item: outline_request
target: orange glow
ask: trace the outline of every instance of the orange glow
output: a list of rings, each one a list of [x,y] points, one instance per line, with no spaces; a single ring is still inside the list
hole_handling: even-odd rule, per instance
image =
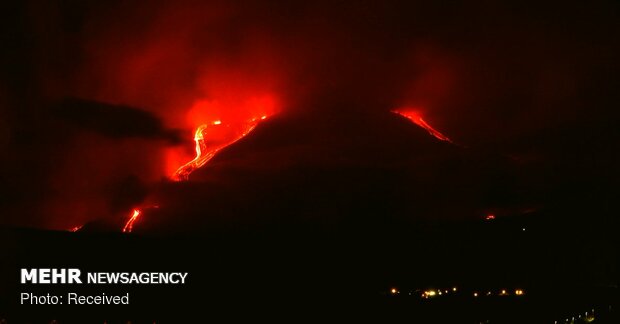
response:
[[[419,112],[415,110],[405,108],[403,109],[399,109],[392,112],[400,115],[407,118],[419,126],[426,130],[432,135],[438,139],[444,141],[448,142],[453,143],[452,140],[435,129],[424,120]]]
[[[391,291],[392,294],[397,294],[398,292],[399,291],[395,288],[392,288]]]
[[[519,296],[524,294],[523,290],[519,289],[518,289],[514,292],[516,293],[514,294]]]
[[[141,211],[138,209],[133,209],[131,218],[128,220],[124,227],[122,231],[126,233],[128,233],[132,232],[133,226],[133,225],[137,219],[138,219],[141,214]]]
[[[488,215],[484,218],[487,220],[491,220],[495,219],[495,215],[491,214]]]

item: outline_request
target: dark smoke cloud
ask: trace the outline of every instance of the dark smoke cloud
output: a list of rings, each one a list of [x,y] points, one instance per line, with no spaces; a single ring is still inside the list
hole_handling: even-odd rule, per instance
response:
[[[27,127],[11,129],[11,139],[3,151],[2,164],[3,168],[0,207],[3,217],[2,224],[68,229],[93,219],[114,217],[118,218],[125,217],[127,210],[145,198],[147,187],[161,180],[158,175],[159,153],[163,147],[175,144],[178,139],[176,132],[163,128],[160,121],[151,114],[134,108],[74,99],[51,103],[41,111],[40,118],[33,118]]]
[[[116,138],[136,138],[159,139],[167,140],[172,144],[179,143],[181,140],[178,133],[173,130],[165,129],[160,120],[155,116],[152,113],[128,106],[107,104],[93,101],[74,99],[67,99],[55,104],[52,108],[52,116],[65,121],[69,122],[78,128],[95,132],[107,137]]]

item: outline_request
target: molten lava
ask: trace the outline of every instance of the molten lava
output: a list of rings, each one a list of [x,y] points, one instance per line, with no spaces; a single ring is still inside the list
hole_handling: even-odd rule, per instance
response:
[[[141,214],[141,210],[139,209],[133,209],[131,218],[128,221],[125,225],[122,231],[123,232],[128,233],[132,232],[133,226],[133,225],[137,219],[138,219]]]
[[[425,121],[417,111],[406,109],[401,110],[396,110],[392,112],[400,115],[407,118],[419,126],[426,130],[432,135],[438,139],[446,142],[453,143],[452,140],[435,129]]]
[[[178,181],[187,180],[189,176],[192,172],[206,164],[218,151],[236,142],[250,133],[257,125],[260,121],[266,119],[266,114],[258,118],[254,118],[244,123],[238,125],[230,124],[225,124],[220,120],[213,121],[211,124],[204,124],[198,127],[195,133],[194,140],[196,144],[196,157],[189,162],[178,168],[172,177],[173,180]]]

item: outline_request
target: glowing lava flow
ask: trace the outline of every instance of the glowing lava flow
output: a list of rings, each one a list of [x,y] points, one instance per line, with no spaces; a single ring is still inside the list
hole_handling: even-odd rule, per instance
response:
[[[195,143],[196,157],[189,162],[178,168],[172,177],[173,180],[178,181],[187,180],[190,174],[197,169],[205,165],[220,150],[236,142],[250,133],[257,126],[260,121],[264,120],[268,117],[264,115],[259,118],[253,118],[247,122],[237,125],[224,124],[221,120],[216,120],[208,124],[203,124],[196,129],[194,139]],[[132,214],[121,231],[127,233],[132,232],[134,224],[142,214],[142,209],[136,208],[132,210]],[[158,208],[158,206],[150,206],[153,208]]]
[[[432,135],[438,139],[444,141],[454,144],[451,139],[441,133],[428,124],[420,115],[420,114],[414,111],[408,110],[403,110],[399,111],[392,111],[392,112],[402,116],[410,120],[419,126],[426,130]]]
[[[132,232],[134,222],[138,219],[141,214],[141,210],[139,209],[133,209],[131,218],[128,220],[123,229],[122,232],[127,233],[128,233]]]
[[[207,146],[205,142],[205,136],[207,125],[202,125],[195,130],[194,140],[197,146],[195,147],[196,153],[196,157],[191,161],[182,166],[175,172],[172,179],[178,181],[182,180],[186,180],[190,173],[202,166],[210,159],[215,155],[215,151],[210,152],[207,150]],[[220,125],[222,123],[217,121],[212,124],[216,125]]]
[[[189,176],[192,172],[206,164],[218,151],[236,142],[250,133],[258,124],[262,120],[267,119],[266,114],[258,118],[254,118],[247,122],[239,126],[235,127],[232,125],[224,124],[219,119],[209,124],[204,124],[198,127],[195,133],[194,140],[196,144],[196,157],[191,161],[178,168],[172,177],[173,180],[178,181],[187,180]],[[225,140],[215,141],[209,142],[208,134],[212,130],[217,133],[218,128],[232,129],[233,134],[228,135]]]

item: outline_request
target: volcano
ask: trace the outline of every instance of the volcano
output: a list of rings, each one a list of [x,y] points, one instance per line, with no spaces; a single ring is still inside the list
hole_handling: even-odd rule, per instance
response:
[[[252,133],[218,152],[207,164],[191,173],[185,182],[165,182],[148,200],[160,207],[146,214],[133,224],[136,232],[157,233],[205,231],[237,231],[261,229],[283,231],[293,229],[339,231],[394,230],[420,221],[466,219],[481,216],[486,207],[507,204],[505,197],[512,195],[511,164],[500,158],[492,158],[435,137],[426,129],[395,113],[366,111],[352,115],[352,110],[335,108],[277,115],[260,123]]]

